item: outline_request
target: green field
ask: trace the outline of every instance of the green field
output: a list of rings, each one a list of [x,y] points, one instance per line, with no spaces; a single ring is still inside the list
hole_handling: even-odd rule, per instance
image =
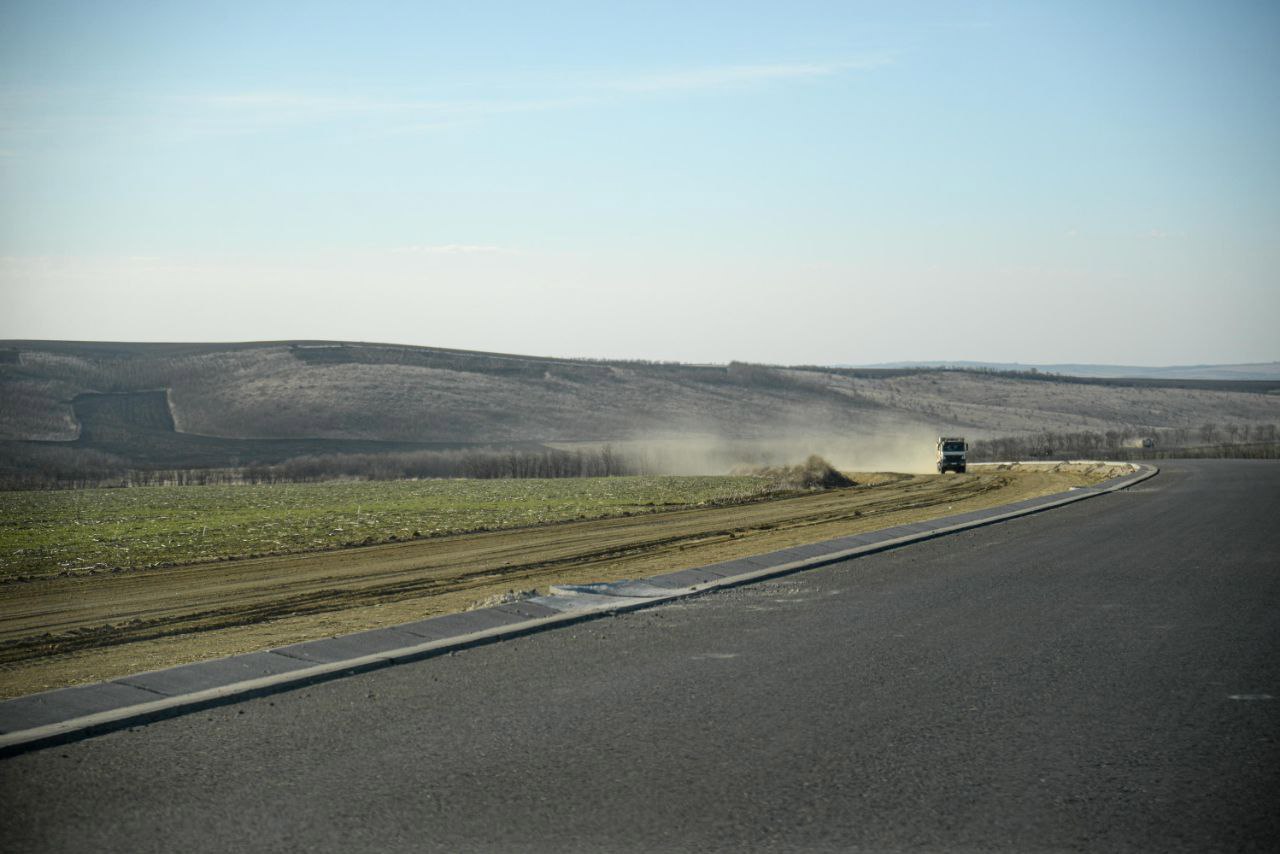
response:
[[[780,490],[776,481],[759,477],[614,477],[537,480],[434,480],[226,486],[174,486],[56,491],[0,492],[0,579],[31,578],[62,574],[96,573],[239,556],[286,553],[624,514],[749,500]]]

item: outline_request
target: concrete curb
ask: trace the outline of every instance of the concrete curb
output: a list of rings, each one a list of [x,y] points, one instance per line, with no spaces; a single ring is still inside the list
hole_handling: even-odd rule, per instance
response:
[[[0,702],[0,757],[215,706],[558,627],[813,568],[1039,512],[1126,488],[1156,475],[1156,466],[1132,463],[1133,473],[1091,486],[993,508],[841,538],[634,581],[552,587],[550,595],[390,627],[127,676],[106,682],[55,690]]]

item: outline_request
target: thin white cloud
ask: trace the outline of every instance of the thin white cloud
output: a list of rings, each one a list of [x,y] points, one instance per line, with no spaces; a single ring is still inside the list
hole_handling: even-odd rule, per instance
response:
[[[286,92],[255,92],[223,93],[183,99],[188,103],[231,119],[259,120],[268,125],[368,118],[412,123],[403,126],[415,131],[490,116],[581,108],[628,96],[652,93],[722,89],[774,81],[827,77],[847,72],[879,68],[892,62],[889,54],[874,54],[842,61],[719,66],[654,73],[627,78],[605,78],[558,97],[499,99],[448,99],[432,100],[336,97]]]
[[[212,94],[171,99],[175,108],[170,128],[176,132],[199,135],[248,134],[303,125],[340,125],[352,132],[372,131],[379,136],[423,133],[499,115],[561,110],[582,106],[599,99],[584,97],[501,99],[418,100],[370,97],[337,97],[288,92],[265,91]]]
[[[924,22],[924,26],[937,29],[968,30],[986,30],[995,28],[996,24],[993,20],[978,19],[974,20],[940,20]]]
[[[875,54],[857,59],[822,63],[791,63],[721,66],[654,74],[602,83],[600,87],[620,92],[653,92],[716,89],[738,85],[780,80],[834,76],[849,71],[870,70],[892,64],[892,57],[887,54]]]
[[[560,79],[547,96],[501,98],[429,99],[272,90],[206,93],[177,96],[148,96],[141,93],[114,93],[108,98],[94,98],[100,108],[88,114],[80,104],[70,110],[58,107],[87,100],[86,91],[22,91],[0,87],[0,157],[14,157],[27,147],[14,141],[73,136],[123,135],[181,139],[193,136],[249,135],[308,125],[341,125],[346,133],[385,135],[419,134],[503,115],[570,110],[665,93],[711,92],[784,81],[821,78],[882,67],[893,62],[891,54],[879,53],[833,61],[728,65],[661,71],[629,77],[575,74],[570,80]]]
[[[420,245],[397,247],[390,251],[399,254],[436,255],[489,255],[514,254],[515,250],[508,248],[494,245],[474,244],[439,244],[435,245]]]
[[[342,98],[283,92],[245,92],[194,97],[182,99],[194,105],[215,109],[261,111],[277,114],[308,116],[316,118],[350,116],[359,114],[384,115],[447,116],[539,111],[577,106],[590,99],[576,98],[489,100],[418,100],[363,98]]]

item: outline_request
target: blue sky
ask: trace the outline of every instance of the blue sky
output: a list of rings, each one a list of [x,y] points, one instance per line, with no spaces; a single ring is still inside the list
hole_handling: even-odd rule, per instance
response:
[[[1280,359],[1274,320],[1280,310],[1280,7],[1272,3],[161,3],[6,3],[0,11],[0,337],[154,340],[360,339],[556,355],[802,363],[939,359],[1160,364]]]

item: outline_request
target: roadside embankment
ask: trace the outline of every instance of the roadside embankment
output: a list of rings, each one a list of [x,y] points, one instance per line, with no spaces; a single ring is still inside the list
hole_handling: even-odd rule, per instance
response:
[[[189,662],[385,626],[466,609],[477,602],[515,590],[543,590],[554,585],[639,578],[1057,493],[1105,480],[1128,466],[1073,464],[1041,468],[1036,466],[984,467],[966,475],[852,475],[858,486],[739,506],[683,510],[387,544],[340,551],[158,568],[114,575],[58,578],[0,584],[0,696],[9,697]]]

